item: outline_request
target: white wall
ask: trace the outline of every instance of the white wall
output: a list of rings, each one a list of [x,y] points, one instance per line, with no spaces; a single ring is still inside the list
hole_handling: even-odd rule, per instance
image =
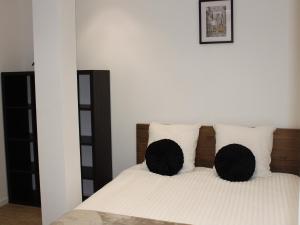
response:
[[[81,184],[80,161],[79,136],[78,106],[77,91],[76,54],[75,10],[75,0],[33,0],[33,22],[35,71],[36,93],[37,124],[39,151],[39,159],[40,179],[43,225],[48,225],[63,214],[77,206],[81,201]]]
[[[1,33],[0,38],[0,72],[9,71],[17,71],[32,70],[33,54],[32,27],[32,13],[31,0],[0,0],[0,29]],[[0,206],[7,202],[7,192],[6,171],[4,147],[3,127],[2,108],[2,96],[0,99]]]
[[[139,122],[159,121],[174,122],[205,122],[209,124],[216,122],[256,125],[261,124],[271,124],[278,127],[300,127],[300,73],[296,55],[300,48],[296,33],[300,28],[295,7],[299,0],[235,0],[234,19],[235,44],[199,45],[198,0],[100,0],[77,0],[77,57],[79,69],[111,69],[112,127],[114,176],[130,165],[135,164],[135,124]]]

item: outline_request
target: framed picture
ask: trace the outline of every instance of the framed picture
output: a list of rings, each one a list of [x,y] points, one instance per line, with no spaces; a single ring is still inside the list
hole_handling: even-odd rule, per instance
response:
[[[199,3],[200,25],[200,44],[224,43],[233,43],[233,0],[200,0]]]

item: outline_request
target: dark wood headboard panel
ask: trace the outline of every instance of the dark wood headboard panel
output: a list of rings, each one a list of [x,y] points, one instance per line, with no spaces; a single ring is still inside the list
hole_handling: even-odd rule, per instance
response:
[[[274,133],[273,149],[272,154],[271,171],[274,172],[291,173],[300,176],[300,129],[277,129]],[[214,160],[215,152],[215,133],[213,127],[209,126],[205,126],[200,128],[199,133],[198,146],[197,144],[195,164],[196,166],[207,167],[212,168]],[[148,142],[149,128],[149,124],[137,124],[136,128],[137,148],[137,163],[140,163],[144,161],[144,157]]]

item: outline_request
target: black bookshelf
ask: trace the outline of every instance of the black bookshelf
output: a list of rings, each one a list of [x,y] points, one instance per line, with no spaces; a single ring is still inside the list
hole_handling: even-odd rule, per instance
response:
[[[38,149],[37,136],[36,119],[35,96],[35,91],[34,72],[4,72],[1,75],[2,86],[3,116],[4,126],[5,146],[7,174],[9,202],[11,203],[35,206],[40,206],[39,168],[38,165]]]
[[[105,70],[80,70],[77,72],[78,80],[78,103],[79,117],[80,137],[81,167],[82,189],[82,199],[84,200],[104,186],[106,184],[112,180],[112,166],[111,143],[111,122],[110,99],[110,72]]]

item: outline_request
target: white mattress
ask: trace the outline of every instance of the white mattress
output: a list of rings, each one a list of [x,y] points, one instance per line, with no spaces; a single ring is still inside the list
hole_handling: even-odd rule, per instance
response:
[[[248,182],[238,183],[233,183],[225,181],[219,178],[212,169],[204,168],[197,168],[192,172],[170,177],[165,177],[151,173],[145,169],[142,165],[137,165],[122,172],[117,178],[100,190],[87,200],[77,207],[77,209],[92,210],[167,221],[199,225],[297,225],[298,217],[299,177],[293,175],[278,173],[273,173],[272,176],[265,178],[256,178]]]

